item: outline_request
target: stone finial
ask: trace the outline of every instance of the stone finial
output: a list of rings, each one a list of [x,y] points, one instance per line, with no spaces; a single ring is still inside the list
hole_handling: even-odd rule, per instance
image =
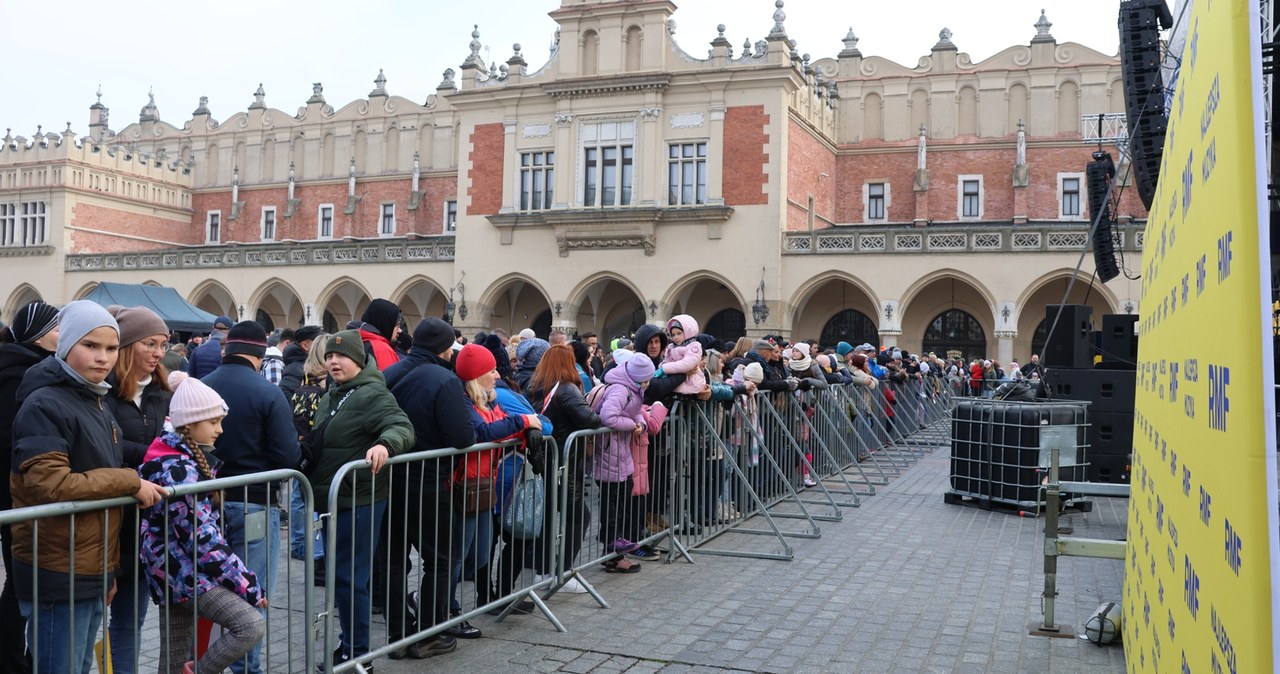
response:
[[[776,9],[772,17],[775,23],[769,34],[769,38],[779,37],[783,37],[787,34],[784,23],[786,18],[786,14],[783,10],[784,4],[784,0],[776,0],[775,5]]]
[[[718,39],[725,39],[725,34],[726,28],[725,24],[722,23],[717,25]]]
[[[210,99],[206,96],[201,96],[199,99],[199,104],[196,110],[192,114],[193,116],[200,115],[209,115],[210,111],[208,107],[208,101]]]
[[[322,83],[317,82],[313,84],[313,92],[311,96],[307,101],[307,105],[314,104],[325,104],[325,99],[323,95],[323,88]]]
[[[100,105],[101,103],[101,99],[103,94],[101,84],[99,84],[96,93],[97,101],[96,103]]]
[[[456,72],[453,68],[448,68],[443,72],[442,81],[437,87],[437,89],[446,89],[451,90],[456,89],[456,85],[455,80]]]
[[[265,91],[262,83],[260,83],[254,94],[255,100],[249,107],[250,110],[257,109],[266,109],[265,98]]]
[[[1020,118],[1018,122],[1016,140],[1016,164],[1020,166],[1025,166],[1027,162],[1026,153],[1026,128],[1024,120]]]
[[[148,96],[150,101],[140,110],[139,122],[150,122],[159,121],[159,114],[155,103],[153,90],[149,90]]]
[[[850,25],[849,31],[843,39],[844,48],[838,56],[842,58],[847,57],[862,56],[857,47],[859,40]]]
[[[387,80],[386,79],[382,68],[380,69],[378,74],[374,81],[376,87],[370,92],[369,97],[381,96],[384,97],[388,95],[385,86]]]
[[[1042,9],[1038,20],[1034,25],[1037,31],[1035,36],[1032,41],[1033,43],[1044,42],[1054,42],[1055,40],[1049,31],[1053,24],[1048,19],[1044,9]]]
[[[948,28],[944,27],[939,33],[939,41],[932,47],[932,51],[945,50],[954,50],[957,48],[951,39],[954,33]]]
[[[475,67],[479,67],[482,62],[480,55],[482,44],[479,39],[480,35],[478,28],[478,24],[474,24],[469,45],[470,53],[464,61],[463,68],[470,66]]]
[[[927,167],[927,130],[925,125],[921,124],[919,131],[917,154],[917,170],[925,170]]]
[[[499,76],[499,72],[498,67],[496,62],[490,62],[489,66],[488,75],[491,78],[496,78]]]

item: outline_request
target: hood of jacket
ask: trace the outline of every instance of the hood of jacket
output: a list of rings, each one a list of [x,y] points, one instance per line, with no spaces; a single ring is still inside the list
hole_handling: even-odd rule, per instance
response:
[[[372,383],[379,383],[385,385],[385,378],[382,372],[378,368],[374,358],[367,358],[365,366],[350,380],[344,383],[334,386],[329,395],[340,398],[343,393],[352,388]]]
[[[697,338],[699,334],[699,326],[696,320],[692,317],[686,314],[681,314],[673,317],[667,321],[666,327],[668,333],[674,323],[679,323],[683,332],[684,342],[681,343],[686,343]]]
[[[637,329],[634,338],[634,350],[638,354],[648,355],[647,348],[648,342],[655,336],[660,337],[661,348],[658,356],[650,358],[656,365],[661,361],[662,355],[665,351],[669,343],[669,339],[662,327],[652,324],[644,324]]]
[[[291,343],[283,350],[283,360],[286,365],[296,363],[305,363],[309,353],[296,343]]]
[[[26,398],[35,391],[46,386],[59,385],[70,385],[84,389],[84,385],[72,378],[63,368],[57,357],[44,359],[31,367],[24,376],[17,393],[17,399],[22,400]]]
[[[23,372],[53,354],[33,344],[0,343],[0,376],[7,376],[11,369],[15,374]]]

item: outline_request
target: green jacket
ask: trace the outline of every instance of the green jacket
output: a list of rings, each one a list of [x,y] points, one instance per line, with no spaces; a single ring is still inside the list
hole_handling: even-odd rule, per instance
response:
[[[385,379],[371,359],[364,368],[350,381],[333,387],[321,398],[315,414],[315,426],[319,425],[350,390],[355,389],[330,420],[324,431],[324,446],[319,455],[312,481],[318,511],[326,510],[330,485],[340,467],[352,461],[363,460],[368,449],[376,444],[383,444],[391,457],[409,450],[414,444],[414,431],[411,423],[385,385]],[[388,469],[384,467],[375,477],[366,468],[351,472],[343,479],[339,494],[339,510],[346,510],[358,505],[368,505],[388,497]]]

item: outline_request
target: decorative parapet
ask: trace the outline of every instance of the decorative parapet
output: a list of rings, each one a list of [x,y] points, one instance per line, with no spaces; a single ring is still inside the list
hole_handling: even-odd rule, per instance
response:
[[[582,78],[561,80],[543,85],[542,88],[545,93],[554,98],[570,98],[608,96],[630,93],[650,91],[662,92],[667,89],[671,81],[671,75],[663,73],[644,74]]]
[[[1010,223],[981,223],[957,225],[932,225],[923,231],[911,225],[891,226],[840,226],[814,232],[784,232],[783,253],[792,255],[813,254],[879,254],[1041,252],[1078,252],[1088,244],[1089,222],[1074,223],[1035,223],[1014,225]],[[1137,221],[1113,227],[1113,239],[1117,250],[1139,253],[1143,247],[1144,223]]]
[[[656,253],[657,225],[677,223],[690,224],[702,223],[706,226],[708,239],[721,239],[721,227],[730,217],[735,209],[727,206],[700,206],[688,208],[659,208],[655,207],[555,210],[504,213],[488,216],[489,221],[500,230],[500,242],[504,245],[512,245],[516,229],[553,227],[561,257],[567,257],[571,249],[585,249],[643,248],[647,256]]]
[[[67,255],[64,269],[69,272],[89,272],[162,269],[227,268],[258,266],[290,266],[450,261],[454,259],[456,241],[454,235],[414,239],[395,239],[372,241],[330,241],[239,246],[224,245],[125,253]],[[4,256],[6,249],[0,249],[0,256]]]
[[[52,255],[54,252],[54,247],[45,245],[47,246],[12,246],[0,247],[0,257],[19,257],[42,256]]]

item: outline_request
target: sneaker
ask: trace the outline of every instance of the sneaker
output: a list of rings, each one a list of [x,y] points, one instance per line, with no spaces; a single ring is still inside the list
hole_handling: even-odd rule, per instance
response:
[[[439,634],[434,637],[417,642],[409,646],[406,650],[409,657],[416,659],[425,659],[452,652],[457,649],[457,640],[445,634]]]
[[[653,548],[649,546],[640,546],[626,553],[625,553],[627,557],[641,561],[653,560],[659,557],[659,553]]]
[[[627,539],[620,537],[605,545],[606,551],[620,553],[625,553],[633,550],[637,547],[637,544]]]
[[[408,593],[406,597],[406,605],[408,609],[416,615],[418,609],[418,605],[420,594],[418,590],[413,590]]]
[[[331,659],[332,664],[335,668],[339,665],[355,659],[349,652],[340,647],[333,652]],[[367,663],[363,665],[366,672],[373,672],[373,663]],[[319,674],[323,674],[324,670],[323,664],[318,664],[316,669]]]
[[[577,577],[578,576],[572,576],[562,585],[559,591],[562,592],[574,594],[582,594],[589,593],[587,589]]]
[[[802,482],[805,487],[812,487],[817,486],[817,482],[813,480],[813,478],[808,474],[804,474]]]

